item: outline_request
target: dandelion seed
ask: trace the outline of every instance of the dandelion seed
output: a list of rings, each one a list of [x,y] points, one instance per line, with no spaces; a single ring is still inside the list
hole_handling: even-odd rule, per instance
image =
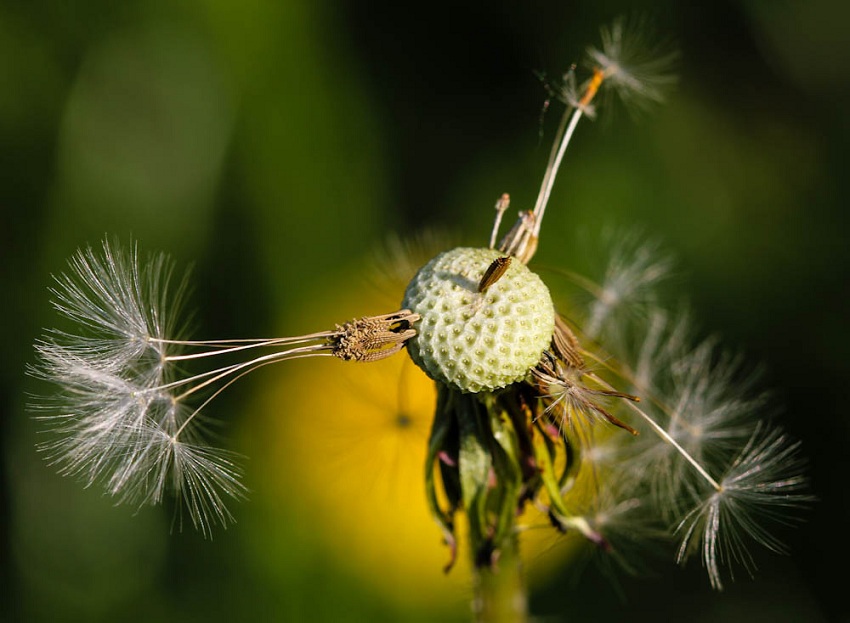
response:
[[[672,270],[672,261],[670,257],[659,254],[658,245],[646,241],[640,234],[609,230],[605,235],[604,245],[608,248],[608,264],[602,282],[591,291],[595,298],[582,329],[590,339],[603,338],[609,347],[623,349],[626,341],[625,333],[629,331],[635,319],[641,320],[641,316],[658,307],[658,287],[670,278]]]
[[[556,359],[545,356],[533,371],[532,375],[545,405],[544,415],[554,420],[558,426],[566,426],[573,430],[581,427],[580,436],[586,437],[588,427],[595,421],[607,421],[636,435],[635,430],[615,417],[601,405],[601,400],[613,397],[634,400],[638,398],[609,389],[591,387],[594,378],[581,368],[571,368]]]
[[[754,418],[764,410],[767,399],[765,394],[756,390],[757,374],[745,370],[741,358],[722,352],[715,339],[709,339],[687,351],[681,341],[681,334],[686,324],[681,321],[675,323],[666,339],[659,339],[657,321],[646,336],[656,344],[647,344],[641,351],[640,359],[645,360],[649,349],[658,352],[658,360],[663,363],[664,369],[635,385],[635,391],[646,397],[645,408],[686,453],[709,470],[722,471],[752,434]],[[646,437],[635,445],[631,462],[654,475],[650,487],[662,513],[668,517],[675,517],[689,501],[683,492],[698,486],[693,480],[697,474],[675,447],[669,444],[658,444]],[[648,376],[645,369],[641,376]]]
[[[543,217],[562,160],[578,124],[583,116],[593,117],[596,111],[591,102],[610,85],[627,105],[643,105],[648,101],[661,101],[664,88],[675,81],[670,68],[677,55],[673,52],[661,51],[664,46],[645,47],[645,39],[649,38],[645,23],[635,20],[629,25],[621,18],[608,28],[602,28],[602,50],[588,48],[588,54],[591,76],[581,87],[576,88],[575,67],[570,68],[559,91],[562,99],[567,105],[557,130],[547,166],[535,206],[525,227],[526,233],[517,244],[500,247],[526,262],[533,255],[540,232]]]
[[[206,535],[216,523],[224,525],[233,519],[225,501],[245,497],[237,455],[211,445],[202,409],[231,383],[257,368],[280,361],[313,356],[332,356],[342,360],[375,361],[396,353],[414,333],[410,327],[417,317],[405,311],[351,321],[333,330],[290,338],[205,341],[183,340],[177,321],[186,280],[172,288],[173,264],[162,254],[143,264],[135,247],[127,252],[114,242],[104,241],[100,255],[89,247],[72,258],[69,272],[56,278],[54,307],[77,327],[77,332],[50,330],[36,345],[38,363],[29,370],[36,377],[56,385],[57,394],[39,399],[32,407],[54,437],[40,446],[63,474],[81,478],[88,487],[98,483],[118,501],[135,505],[159,504],[168,493],[180,498],[194,526]],[[216,357],[234,357],[255,352],[258,348],[269,352],[192,375],[185,372],[183,366]]]
[[[656,435],[641,435],[634,444],[619,443],[621,470],[608,470],[610,479],[629,482],[634,491],[644,491],[660,518],[679,526],[677,532],[686,534],[677,557],[681,562],[702,538],[704,560],[713,587],[721,588],[720,565],[738,561],[752,571],[746,540],[762,543],[775,551],[782,551],[781,542],[766,529],[764,506],[779,511],[804,505],[808,498],[803,491],[802,461],[792,460],[798,449],[778,432],[770,432],[764,424],[755,425],[766,405],[766,395],[755,388],[758,375],[744,369],[742,357],[725,354],[713,337],[691,347],[691,331],[686,315],[672,316],[661,309],[655,287],[669,271],[669,259],[660,259],[636,239],[630,239],[613,258],[604,278],[610,287],[622,288],[631,303],[620,312],[605,299],[605,287],[582,278],[573,280],[598,298],[590,304],[590,330],[598,327],[597,340],[614,348],[621,358],[614,362],[587,351],[581,352],[630,384],[633,391],[644,399],[640,405],[627,404]],[[786,496],[779,486],[772,485],[769,470],[779,468],[772,454],[783,455],[788,477],[779,479],[795,493]],[[767,470],[748,471],[757,459],[774,466]],[[750,482],[743,486],[733,475],[740,470],[748,473]],[[586,463],[596,466],[590,451]],[[600,495],[604,495],[605,484],[600,479]],[[761,498],[750,494],[759,490]]]
[[[785,546],[769,529],[772,524],[790,524],[794,517],[787,511],[798,511],[812,501],[812,496],[805,492],[806,480],[800,474],[804,464],[798,443],[791,443],[781,431],[760,425],[720,481],[720,490],[713,492],[685,516],[676,528],[682,539],[676,559],[683,564],[691,553],[698,550],[713,587],[722,590],[721,564],[740,563],[751,576],[754,570],[754,562],[746,543],[750,539],[777,553],[787,552]]]
[[[588,47],[585,64],[594,74],[595,79],[607,81],[625,104],[640,106],[663,101],[665,93],[676,81],[675,74],[670,71],[679,54],[670,50],[668,45],[660,41],[646,18],[618,18],[612,24],[601,29],[601,47]]]
[[[639,344],[636,353],[621,352],[620,356],[624,362],[633,361],[633,369],[629,373],[635,391],[648,394],[653,394],[659,392],[659,384],[664,382],[666,376],[665,372],[673,369],[674,364],[691,349],[691,327],[689,314],[681,312],[671,319],[671,313],[654,306],[647,310],[642,334],[637,339]]]
[[[640,491],[630,488],[631,482],[628,478],[624,478],[614,485],[602,487],[592,501],[587,513],[588,522],[603,538],[606,545],[601,551],[597,550],[596,560],[611,576],[616,568],[623,570],[632,575],[647,571],[650,567],[649,562],[657,558],[657,554],[653,554],[653,550],[664,544],[669,538],[667,532],[657,520]]]

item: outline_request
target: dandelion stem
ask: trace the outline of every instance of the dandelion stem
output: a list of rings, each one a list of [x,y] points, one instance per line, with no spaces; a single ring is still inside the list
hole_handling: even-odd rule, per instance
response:
[[[525,623],[528,619],[526,592],[522,576],[518,532],[514,533],[504,540],[497,563],[491,567],[486,566],[474,568],[473,575],[474,596],[473,610],[476,623]]]

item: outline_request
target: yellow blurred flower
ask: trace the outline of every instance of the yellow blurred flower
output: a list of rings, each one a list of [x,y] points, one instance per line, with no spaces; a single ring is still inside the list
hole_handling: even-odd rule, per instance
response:
[[[423,472],[436,392],[434,385],[404,354],[367,365],[352,365],[333,359],[311,358],[270,377],[273,383],[261,394],[261,435],[267,451],[255,458],[269,462],[255,468],[263,478],[272,473],[282,512],[293,513],[306,520],[329,556],[334,556],[340,565],[361,576],[390,597],[406,603],[421,602],[421,606],[463,605],[467,596],[468,570],[461,567],[446,575],[442,571],[449,553],[440,543],[441,536],[425,505]],[[362,294],[362,287],[332,287],[334,301],[303,312],[312,322],[340,322],[339,309],[390,308],[399,303],[389,294]],[[345,279],[343,283],[358,283],[358,279]]]

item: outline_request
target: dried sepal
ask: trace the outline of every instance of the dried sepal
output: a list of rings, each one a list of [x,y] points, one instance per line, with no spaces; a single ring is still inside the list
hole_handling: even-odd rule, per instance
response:
[[[345,361],[373,362],[391,356],[404,347],[407,341],[416,335],[416,331],[411,327],[421,317],[407,309],[390,314],[359,318],[337,327],[338,335],[333,339],[332,355]]]

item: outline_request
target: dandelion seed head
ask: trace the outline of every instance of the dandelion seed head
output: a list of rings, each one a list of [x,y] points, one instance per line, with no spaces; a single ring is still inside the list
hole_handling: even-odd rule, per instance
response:
[[[491,391],[524,379],[550,344],[554,329],[555,311],[548,289],[539,277],[520,262],[509,262],[500,280],[482,290],[489,268],[505,258],[500,250],[460,247],[438,255],[419,270],[406,289],[402,306],[421,316],[415,327],[419,333],[408,342],[408,352],[415,363],[434,379],[465,392]]]
[[[559,531],[576,531],[617,558],[635,541],[654,541],[658,516],[677,527],[679,563],[698,551],[713,587],[722,588],[721,564],[738,563],[752,573],[748,539],[781,553],[784,545],[768,528],[808,502],[797,445],[775,430],[749,424],[764,407],[764,396],[754,392],[738,358],[724,354],[711,339],[693,347],[688,323],[663,312],[659,290],[671,272],[671,261],[640,236],[615,231],[607,269],[598,284],[578,276],[575,281],[594,296],[578,334],[605,349],[598,354],[585,349],[555,309],[547,285],[526,266],[537,249],[543,215],[566,149],[582,116],[594,116],[597,93],[615,93],[627,104],[639,106],[662,100],[674,54],[662,51],[643,21],[619,20],[601,31],[601,45],[587,49],[588,79],[578,84],[574,65],[553,94],[567,103],[533,210],[525,210],[497,246],[496,242],[509,194],[500,197],[488,249],[458,248],[436,255],[409,280],[401,311],[337,324],[335,329],[293,338],[194,342],[182,339],[179,308],[186,282],[173,281],[173,264],[162,254],[142,263],[134,246],[128,252],[112,241],[77,253],[53,289],[55,310],[76,328],[48,331],[36,345],[38,360],[31,373],[57,389],[34,406],[52,437],[40,447],[61,472],[100,487],[118,501],[138,506],[161,503],[166,495],[175,495],[191,523],[204,534],[234,519],[225,503],[246,495],[236,455],[212,445],[202,409],[235,380],[257,368],[287,359],[320,355],[373,364],[406,348],[412,359],[438,386],[436,412],[428,443],[425,476],[427,506],[454,558],[457,544],[455,514],[465,511],[472,557],[477,567],[493,567],[502,553],[516,549],[517,517],[529,504],[544,512]],[[594,433],[599,420],[639,433],[616,415],[625,403],[653,435],[644,435],[626,451],[628,436]],[[192,376],[183,369],[184,362],[244,353],[255,347],[274,350]],[[394,244],[384,262],[387,279],[408,278],[417,264],[402,261],[411,251]],[[381,424],[399,438],[417,431],[412,410],[391,410]],[[338,524],[339,508],[335,496],[332,517]],[[600,375],[584,361],[599,363]]]

